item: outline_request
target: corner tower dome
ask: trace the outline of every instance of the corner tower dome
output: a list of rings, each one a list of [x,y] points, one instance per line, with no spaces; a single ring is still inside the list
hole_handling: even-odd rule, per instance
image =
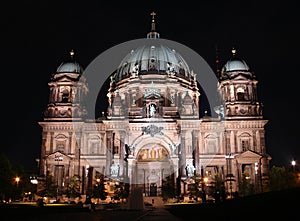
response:
[[[56,71],[57,74],[62,73],[74,73],[81,74],[83,73],[83,69],[81,65],[74,60],[74,52],[73,49],[70,53],[70,55],[71,59],[68,61],[62,62],[59,66]]]
[[[236,57],[236,51],[233,47],[232,52],[232,57],[231,59],[227,61],[222,70],[222,72],[240,71],[249,71],[250,68],[249,67],[244,60]]]
[[[222,71],[228,71],[226,72],[235,71],[249,71],[249,68],[245,61],[241,59],[235,58],[232,59],[228,61],[227,62],[224,66],[224,70]]]
[[[221,71],[220,80],[222,80],[231,79],[243,76],[243,78],[248,79],[255,79],[255,75],[254,74],[250,69],[246,62],[243,59],[236,57],[236,50],[233,48],[231,52],[232,52],[232,58],[227,61],[223,67]]]

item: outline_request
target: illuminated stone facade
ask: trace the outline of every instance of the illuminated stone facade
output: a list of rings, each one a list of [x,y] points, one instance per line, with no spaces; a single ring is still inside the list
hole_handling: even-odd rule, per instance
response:
[[[265,143],[265,125],[267,121],[262,116],[262,105],[257,96],[257,80],[245,61],[234,56],[226,63],[218,77],[217,89],[224,104],[215,108],[219,116],[215,118],[199,115],[199,100],[200,94],[195,74],[190,70],[188,65],[178,53],[165,46],[159,46],[142,46],[128,54],[118,68],[110,77],[110,85],[107,95],[109,104],[105,115],[96,120],[86,119],[86,110],[82,103],[89,91],[88,86],[85,82],[81,66],[73,59],[60,65],[49,82],[50,95],[43,121],[39,122],[42,128],[42,138],[40,174],[45,176],[47,171],[53,175],[62,193],[68,180],[75,176],[81,184],[81,194],[90,194],[95,183],[97,174],[103,174],[108,181],[128,182],[142,187],[145,196],[161,196],[162,181],[168,176],[172,176],[174,183],[181,186],[181,194],[186,193],[188,184],[193,182],[193,177],[207,178],[206,187],[212,186],[216,175],[225,182],[226,190],[229,194],[242,190],[239,184],[245,178],[252,184],[256,191],[262,191],[266,187],[270,157],[267,153]],[[148,38],[159,38],[158,34],[153,30],[148,34]]]

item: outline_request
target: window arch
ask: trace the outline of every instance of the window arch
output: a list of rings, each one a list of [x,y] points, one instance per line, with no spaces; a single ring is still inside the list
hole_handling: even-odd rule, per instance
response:
[[[100,152],[100,141],[101,141],[99,136],[92,136],[89,140],[89,153],[87,154],[99,154]]]
[[[245,92],[244,88],[240,87],[238,87],[237,90],[237,100],[240,101],[244,101],[245,99]]]
[[[206,153],[211,154],[216,153],[218,149],[217,146],[217,139],[215,135],[211,134],[207,136],[206,137],[206,143],[205,141],[206,147]]]
[[[56,151],[59,151],[63,153],[65,152],[67,143],[67,137],[65,135],[61,134],[57,135],[55,139],[56,143]]]
[[[65,88],[62,92],[62,102],[64,103],[68,103],[69,102],[69,98],[70,94],[68,90],[66,89]]]
[[[240,136],[240,150],[243,152],[248,151],[246,150],[251,150],[251,136],[250,134],[245,132],[246,133],[242,133]]]

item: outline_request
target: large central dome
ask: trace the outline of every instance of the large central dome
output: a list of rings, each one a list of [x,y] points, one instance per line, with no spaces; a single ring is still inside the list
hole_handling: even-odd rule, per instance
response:
[[[135,73],[138,73],[138,75],[149,74],[169,74],[173,75],[190,80],[191,76],[190,70],[186,62],[179,53],[177,53],[174,49],[170,49],[169,47],[159,44],[155,44],[151,45],[146,45],[139,47],[135,50],[133,50],[123,59],[115,73],[114,79],[117,81],[128,77]]]

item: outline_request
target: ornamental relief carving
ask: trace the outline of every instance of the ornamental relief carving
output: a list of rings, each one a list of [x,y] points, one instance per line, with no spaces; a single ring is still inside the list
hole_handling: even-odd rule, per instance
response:
[[[160,161],[168,158],[168,152],[165,148],[153,145],[155,146],[151,147],[148,147],[142,148],[139,152],[137,157],[138,161]]]

